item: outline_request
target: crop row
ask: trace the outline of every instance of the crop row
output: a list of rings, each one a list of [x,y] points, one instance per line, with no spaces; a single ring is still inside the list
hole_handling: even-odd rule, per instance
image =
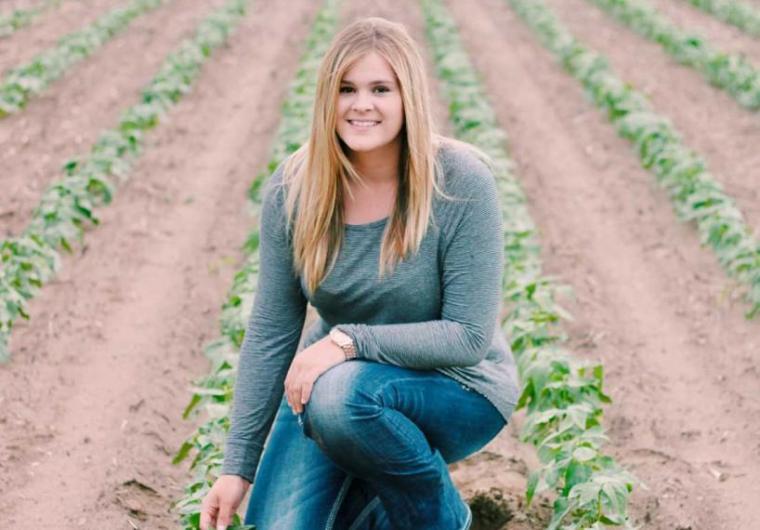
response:
[[[158,73],[142,92],[141,101],[125,111],[116,127],[101,134],[87,158],[69,160],[64,167],[64,177],[50,186],[44,193],[27,227],[21,235],[0,242],[0,362],[9,359],[9,338],[14,322],[20,317],[28,319],[27,303],[43,285],[55,276],[60,266],[60,248],[70,252],[75,241],[82,241],[85,227],[89,224],[99,224],[94,208],[110,203],[116,190],[115,177],[120,185],[126,180],[132,163],[141,152],[144,133],[158,125],[161,116],[189,91],[203,64],[213,50],[223,43],[244,13],[247,0],[229,0],[200,23],[194,36],[183,41],[174,52],[168,55]]]
[[[508,313],[501,324],[516,356],[523,389],[516,410],[527,408],[526,419],[519,438],[535,446],[542,466],[530,474],[527,489],[528,503],[540,491],[551,488],[557,493],[550,529],[601,528],[602,524],[627,525],[627,503],[636,479],[600,450],[606,438],[601,422],[603,404],[611,401],[603,391],[603,370],[602,365],[576,359],[562,349],[563,335],[556,334],[559,321],[567,313],[555,302],[558,286],[541,274],[540,249],[535,227],[526,206],[526,198],[511,170],[512,164],[505,150],[506,135],[498,125],[484,89],[461,44],[455,24],[439,0],[423,0],[428,38],[431,43],[440,84],[449,103],[450,118],[458,137],[479,147],[494,161],[504,217],[505,259],[504,300]]]
[[[44,2],[26,9],[15,9],[9,14],[0,14],[0,38],[7,37],[17,30],[29,25],[41,14],[48,9],[60,3],[60,0],[47,0]]]
[[[31,96],[39,94],[51,83],[60,77],[74,64],[89,56],[102,45],[124,29],[137,17],[160,6],[164,0],[133,0],[125,7],[119,7],[107,13],[85,28],[62,37],[55,46],[44,51],[27,64],[10,70],[0,86],[0,118],[19,111],[23,108]]]
[[[760,14],[754,6],[734,0],[688,0],[691,4],[723,21],[735,26],[748,34],[756,37],[760,37]]]
[[[620,136],[632,142],[643,166],[653,172],[659,182],[668,192],[678,217],[684,221],[695,221],[703,244],[711,246],[728,275],[734,277],[746,287],[745,298],[750,307],[746,317],[751,318],[760,313],[760,246],[736,205],[709,172],[704,161],[696,153],[685,146],[681,136],[669,121],[653,111],[645,96],[617,77],[601,55],[588,49],[567,30],[541,1],[509,0],[514,7],[568,72],[581,82],[596,105],[605,111],[610,121],[615,125]]]
[[[743,106],[755,110],[760,108],[760,72],[741,55],[726,53],[714,49],[708,41],[702,37],[682,31],[647,3],[642,0],[586,0],[599,6],[620,22],[647,38],[661,45],[675,60],[700,72],[711,84],[724,90]]]
[[[200,503],[218,476],[223,462],[224,441],[230,426],[229,417],[234,390],[239,355],[256,292],[259,260],[258,251],[259,232],[256,226],[251,232],[243,248],[245,259],[243,267],[237,272],[222,309],[220,324],[221,336],[205,345],[204,352],[212,364],[210,374],[194,383],[194,393],[183,414],[184,419],[203,406],[208,418],[182,445],[173,459],[173,464],[179,464],[194,451],[195,455],[190,465],[194,478],[185,488],[185,496],[173,505],[182,518],[183,529],[198,529],[200,517]],[[265,180],[287,156],[293,152],[307,139],[316,89],[316,70],[337,26],[339,0],[328,0],[317,15],[304,47],[305,51],[282,108],[282,119],[273,145],[271,157],[266,169],[255,178],[249,190],[249,195],[256,217],[261,207],[259,191]],[[249,528],[241,524],[236,514],[231,530]]]

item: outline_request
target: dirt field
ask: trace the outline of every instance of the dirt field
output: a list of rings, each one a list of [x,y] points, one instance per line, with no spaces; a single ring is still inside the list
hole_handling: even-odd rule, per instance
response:
[[[12,339],[13,360],[0,368],[0,526],[17,529],[177,529],[170,507],[188,480],[187,466],[173,467],[170,458],[195,426],[181,418],[193,381],[209,370],[201,346],[217,334],[219,309],[241,256],[239,249],[249,227],[245,190],[252,177],[265,166],[278,123],[280,103],[299,59],[302,44],[319,5],[315,1],[256,1],[227,46],[214,53],[192,91],[148,138],[145,153],[110,207],[101,211],[103,225],[87,233],[86,246],[64,260],[63,272],[31,304],[32,321],[19,323]],[[647,484],[634,492],[631,508],[633,523],[657,530],[745,530],[760,524],[760,399],[760,322],[748,322],[712,252],[701,247],[695,228],[678,222],[667,198],[630,149],[503,0],[448,1],[499,120],[509,135],[509,147],[541,233],[545,270],[575,289],[576,298],[563,302],[576,319],[565,324],[575,355],[603,361],[611,404],[607,409],[608,452]],[[175,0],[141,18],[16,115],[0,121],[0,160],[4,193],[0,194],[0,235],[18,234],[40,195],[69,157],[85,153],[103,129],[113,126],[166,56],[222,0]],[[671,119],[760,233],[757,169],[760,159],[760,120],[689,69],[677,65],[658,46],[629,31],[583,0],[550,0],[563,22],[587,44],[605,53],[616,72],[651,97],[654,108]],[[489,488],[500,488],[516,516],[505,529],[542,529],[546,509],[522,507],[527,470],[536,464],[533,449],[516,441],[523,413],[479,454],[451,466],[454,480],[466,498]],[[64,2],[59,25],[49,15],[1,43],[0,66],[4,69],[23,62],[65,33],[116,5],[115,1]],[[760,64],[760,43],[682,3],[659,0],[655,4],[724,48],[744,52]],[[400,1],[346,1],[342,21],[375,14],[404,23],[418,42],[424,44],[423,19],[417,4]],[[446,133],[446,103],[436,98],[437,120]]]

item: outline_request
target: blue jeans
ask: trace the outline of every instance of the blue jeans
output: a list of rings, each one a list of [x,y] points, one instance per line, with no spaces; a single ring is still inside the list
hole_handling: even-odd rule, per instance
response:
[[[302,414],[294,415],[284,396],[262,454],[244,521],[260,530],[465,530],[471,527],[472,513],[451,480],[447,465],[465,458],[482,448],[500,432],[507,422],[485,396],[434,370],[417,370],[364,360],[352,360],[332,367],[316,380]]]

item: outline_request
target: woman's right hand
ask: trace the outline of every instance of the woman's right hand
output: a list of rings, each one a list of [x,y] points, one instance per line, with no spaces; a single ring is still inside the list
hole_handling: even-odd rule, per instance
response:
[[[237,475],[221,475],[215,482],[201,503],[200,530],[225,530],[231,524],[232,519],[244,497],[250,484],[247,480]]]

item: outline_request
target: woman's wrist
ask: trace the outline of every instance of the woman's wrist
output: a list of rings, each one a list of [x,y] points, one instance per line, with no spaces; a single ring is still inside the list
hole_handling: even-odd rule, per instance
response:
[[[334,352],[335,356],[340,358],[343,361],[347,360],[345,353],[341,347],[337,344],[327,335],[326,340],[332,352]]]
[[[225,479],[228,480],[232,480],[239,479],[239,481],[243,483],[243,485],[247,488],[252,484],[249,480],[241,475],[234,473],[224,473],[219,476],[221,477],[231,477],[231,479]]]
[[[337,326],[333,326],[329,333],[329,337],[334,344],[342,350],[345,360],[350,360],[357,357],[355,345],[353,338],[341,330]]]

